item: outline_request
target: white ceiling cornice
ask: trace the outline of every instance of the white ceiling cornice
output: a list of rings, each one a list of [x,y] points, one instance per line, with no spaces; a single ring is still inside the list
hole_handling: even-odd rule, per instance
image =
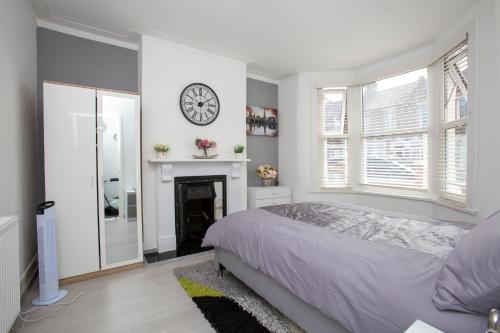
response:
[[[138,44],[126,42],[116,39],[92,33],[78,29],[69,27],[68,26],[52,22],[37,18],[37,26],[40,27],[71,35],[95,41],[103,43],[121,47],[133,50],[138,50]]]
[[[278,85],[279,83],[279,79],[272,78],[268,75],[263,74],[259,72],[257,73],[255,73],[251,70],[247,70],[247,78],[248,78],[265,82]]]

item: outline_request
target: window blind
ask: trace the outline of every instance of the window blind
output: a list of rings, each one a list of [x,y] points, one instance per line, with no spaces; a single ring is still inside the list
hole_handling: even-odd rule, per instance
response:
[[[320,187],[324,188],[333,187],[340,187],[348,185],[348,134],[347,96],[346,89],[327,89],[319,88],[317,91],[317,126],[319,154],[319,177]]]
[[[427,69],[425,68],[371,83],[363,85],[363,182],[367,184],[415,188],[427,188],[427,142],[428,120],[427,97]]]
[[[443,104],[442,125],[440,131],[440,163],[439,174],[442,197],[464,203],[466,198],[467,148],[467,112],[468,100],[467,96],[468,82],[468,47],[467,40],[465,40],[449,52],[442,58],[443,74]]]

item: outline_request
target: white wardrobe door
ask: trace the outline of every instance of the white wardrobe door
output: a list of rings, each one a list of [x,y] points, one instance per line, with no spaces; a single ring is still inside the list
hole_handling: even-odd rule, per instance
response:
[[[59,277],[64,278],[99,271],[98,209],[97,202],[96,167],[96,91],[92,89],[54,84],[44,82],[44,134],[45,178],[46,200],[54,200],[56,216]]]

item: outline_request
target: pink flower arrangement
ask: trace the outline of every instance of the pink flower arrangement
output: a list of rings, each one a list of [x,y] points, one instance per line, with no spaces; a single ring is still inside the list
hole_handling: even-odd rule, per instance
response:
[[[258,167],[256,172],[257,176],[258,176],[263,179],[269,179],[276,178],[277,176],[277,170],[273,167],[267,164],[266,164]]]
[[[196,138],[195,143],[198,149],[203,150],[204,156],[207,156],[207,149],[211,148],[215,148],[217,147],[217,143],[213,140],[208,139],[204,138]]]

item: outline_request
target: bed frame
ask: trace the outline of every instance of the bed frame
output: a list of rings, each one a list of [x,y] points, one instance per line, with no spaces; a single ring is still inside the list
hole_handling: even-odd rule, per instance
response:
[[[254,269],[229,252],[217,247],[215,249],[215,261],[217,269],[221,270],[221,275],[224,268],[230,271],[230,272],[281,312],[307,332],[312,333],[350,333],[345,328],[336,321],[328,317],[317,309],[301,300],[289,291],[261,272]]]

